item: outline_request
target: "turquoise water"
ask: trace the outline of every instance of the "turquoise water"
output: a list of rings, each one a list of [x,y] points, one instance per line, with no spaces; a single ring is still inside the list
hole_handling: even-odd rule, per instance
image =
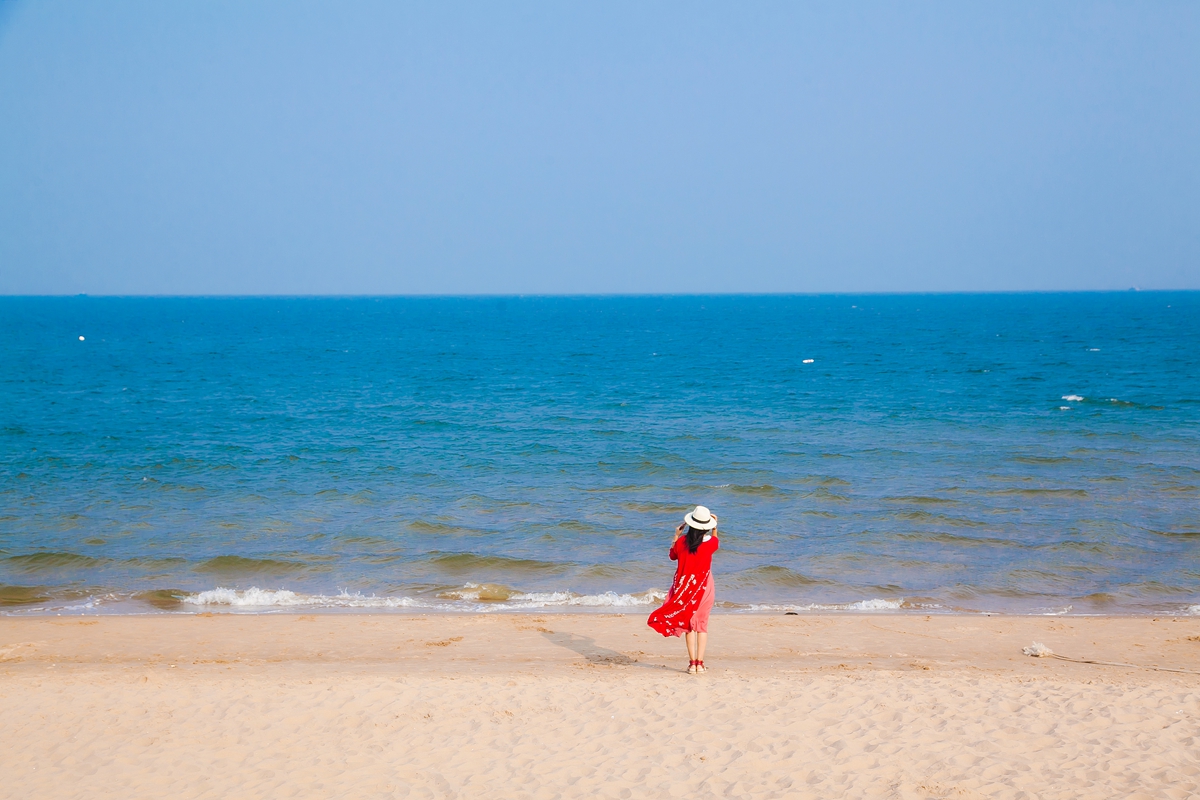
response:
[[[903,609],[1045,613],[1200,613],[1200,293],[768,297],[247,299],[0,298],[0,599],[4,613],[382,608],[648,610],[670,582],[669,532],[691,504],[704,503],[721,515],[723,547],[716,560],[718,600],[731,610]]]

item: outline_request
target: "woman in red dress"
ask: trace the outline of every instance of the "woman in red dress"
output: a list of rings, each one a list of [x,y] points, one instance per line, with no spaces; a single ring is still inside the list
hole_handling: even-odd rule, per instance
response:
[[[664,636],[684,636],[690,660],[688,672],[694,674],[705,672],[703,658],[707,640],[708,621],[715,595],[711,566],[712,557],[719,547],[717,535],[717,516],[702,506],[698,506],[685,516],[684,521],[675,531],[675,539],[669,553],[671,559],[678,562],[674,580],[664,604],[649,616],[647,623]]]

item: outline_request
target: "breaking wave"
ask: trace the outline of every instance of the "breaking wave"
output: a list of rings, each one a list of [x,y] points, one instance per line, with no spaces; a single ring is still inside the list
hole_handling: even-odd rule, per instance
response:
[[[816,603],[800,605],[785,605],[751,604],[748,609],[753,612],[779,612],[848,611],[888,611],[906,609],[927,608],[931,606],[906,603],[905,599],[893,600],[877,598],[846,603],[836,604],[826,604]]]
[[[198,606],[221,606],[246,609],[279,608],[303,608],[390,609],[419,608],[434,610],[479,612],[561,607],[596,608],[649,607],[665,600],[665,592],[655,589],[633,594],[620,594],[613,592],[585,595],[568,592],[518,592],[499,585],[470,583],[458,589],[441,592],[435,598],[367,595],[343,591],[335,595],[310,595],[284,589],[272,590],[256,588],[241,590],[220,587],[185,596],[178,601],[183,604]]]
[[[223,606],[249,608],[291,607],[364,608],[399,608],[423,605],[419,601],[408,597],[383,597],[344,592],[336,595],[314,595],[302,594],[285,589],[275,590],[264,590],[257,587],[241,590],[220,587],[179,598],[182,604],[201,606]]]

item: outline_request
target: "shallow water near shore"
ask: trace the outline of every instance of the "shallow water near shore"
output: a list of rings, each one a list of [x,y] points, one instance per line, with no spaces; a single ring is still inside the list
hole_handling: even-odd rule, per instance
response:
[[[1199,614],[1200,610],[1200,293],[784,297],[222,299],[0,298],[0,614],[309,610],[650,610],[670,582],[669,533],[691,504],[705,503],[722,517],[717,596],[729,611],[815,611]]]

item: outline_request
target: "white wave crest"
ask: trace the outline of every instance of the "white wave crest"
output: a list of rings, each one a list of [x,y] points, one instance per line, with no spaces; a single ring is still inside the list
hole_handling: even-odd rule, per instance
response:
[[[291,607],[398,608],[424,606],[428,604],[411,597],[390,597],[368,596],[343,592],[337,595],[306,595],[287,590],[264,590],[256,587],[244,590],[236,590],[221,587],[181,598],[182,603],[201,606],[217,605],[235,607]]]
[[[1064,395],[1060,399],[1071,402],[1080,402],[1084,401],[1085,397],[1075,394],[1070,394]]]
[[[1035,612],[1043,616],[1063,616],[1069,614],[1073,609],[1073,605],[1068,605],[1064,607],[1046,609]]]
[[[779,605],[751,604],[748,609],[753,612],[772,611],[791,611],[795,612],[808,611],[881,611],[898,610],[905,607],[905,599],[893,600],[876,598],[867,600],[861,600],[849,603],[835,604],[823,604],[817,603],[802,605]]]
[[[558,599],[561,595],[570,593],[551,593],[555,599],[554,603],[562,602],[567,605],[593,607],[608,607],[647,606],[659,604],[666,598],[666,592],[659,590],[651,589],[641,593],[631,594],[620,594],[610,591],[592,595],[570,595],[564,602]],[[533,602],[538,602],[540,598],[537,592],[524,596]]]
[[[1189,615],[1195,615],[1200,616],[1200,604],[1195,604],[1189,606],[1185,612]]]
[[[864,600],[851,604],[852,610],[893,610],[903,607],[904,599],[893,601],[882,599],[872,599],[870,600]]]
[[[580,595],[570,592],[561,591],[551,592],[515,592],[504,601],[482,603],[474,608],[481,611],[563,607],[581,607],[586,608],[651,606],[662,602],[667,594],[660,590],[650,589],[645,592],[633,594],[620,594],[610,591],[592,595]],[[464,600],[474,600],[468,592],[464,592],[459,595]]]
[[[512,592],[502,599],[496,598],[491,587],[484,585],[468,584],[461,589],[441,594],[441,601],[403,596],[379,596],[345,592],[335,595],[307,595],[284,589],[270,590],[255,588],[240,590],[221,587],[189,595],[181,599],[181,603],[198,606],[227,606],[233,608],[284,608],[288,607],[382,609],[416,608],[476,611],[480,612],[554,607],[613,608],[655,605],[665,599],[665,592],[655,589],[633,594],[620,594],[611,591],[592,595],[581,595],[570,592]]]

